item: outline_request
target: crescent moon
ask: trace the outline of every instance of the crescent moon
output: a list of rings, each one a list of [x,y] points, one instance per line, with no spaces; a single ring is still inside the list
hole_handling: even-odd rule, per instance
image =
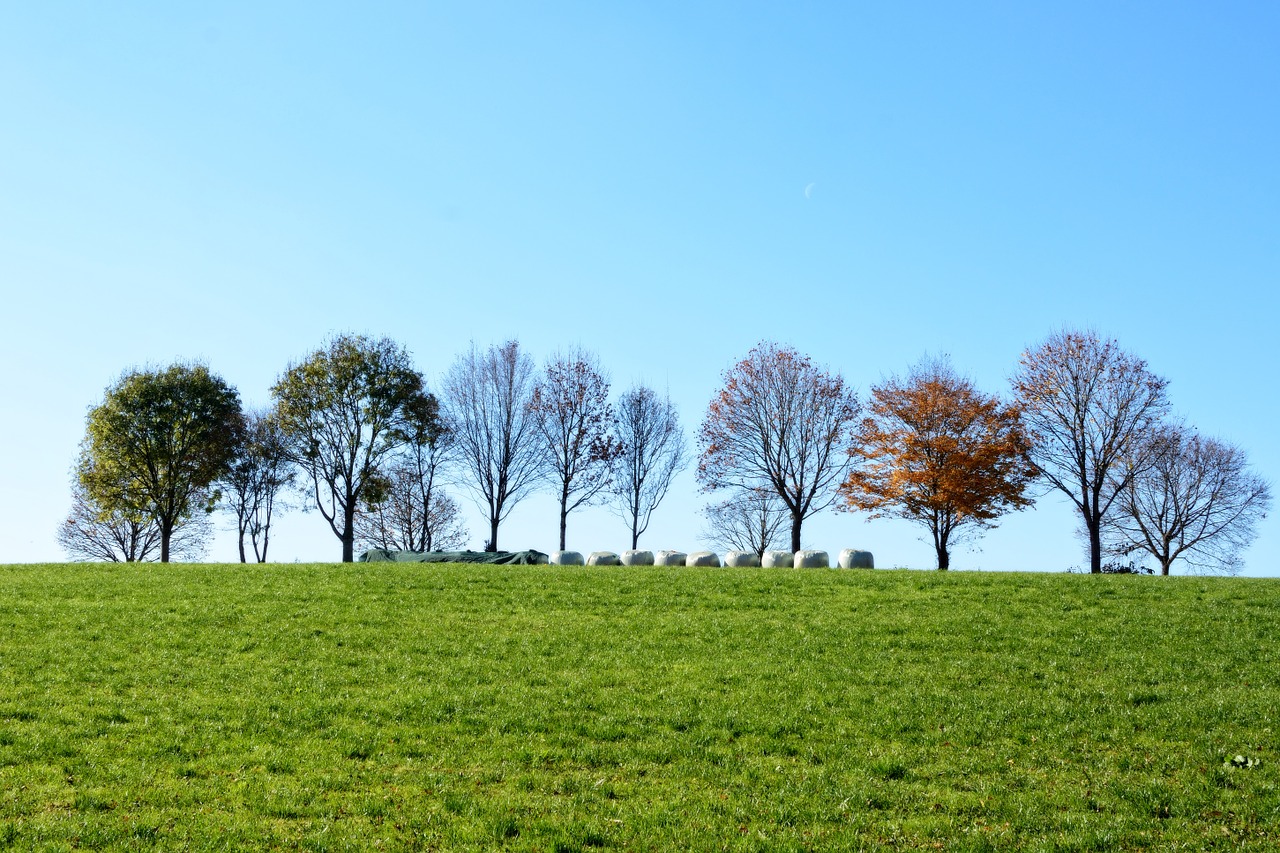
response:
[[[804,194],[807,199],[811,199],[812,195],[812,189],[816,186],[816,182],[810,182],[804,189]]]

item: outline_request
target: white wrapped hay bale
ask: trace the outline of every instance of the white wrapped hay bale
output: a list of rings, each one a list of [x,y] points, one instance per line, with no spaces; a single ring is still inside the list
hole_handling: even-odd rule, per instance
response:
[[[620,561],[622,565],[629,566],[652,566],[655,562],[655,557],[653,552],[644,550],[625,550],[620,556]]]
[[[780,567],[789,568],[793,567],[794,554],[790,551],[782,550],[766,550],[762,556],[761,563],[762,567],[776,568]]]
[[[584,565],[584,560],[583,556],[580,552],[572,551],[553,551],[549,558],[550,565],[565,565],[580,566]]]
[[[686,565],[692,567],[698,566],[705,567],[720,567],[720,561],[718,555],[713,552],[707,551],[698,551],[687,555]]]
[[[724,558],[724,565],[727,567],[761,567],[761,562],[760,556],[753,552],[745,551],[728,551]]]
[[[822,550],[803,550],[796,552],[794,558],[794,568],[830,568],[830,563],[828,552]]]
[[[871,552],[857,549],[847,548],[841,551],[838,558],[838,567],[848,569],[874,569],[874,560]]]
[[[687,556],[685,552],[670,550],[660,550],[654,556],[654,565],[659,566],[685,566]]]
[[[597,551],[590,554],[587,559],[586,564],[592,566],[615,566],[620,565],[619,555],[614,552],[606,551]]]

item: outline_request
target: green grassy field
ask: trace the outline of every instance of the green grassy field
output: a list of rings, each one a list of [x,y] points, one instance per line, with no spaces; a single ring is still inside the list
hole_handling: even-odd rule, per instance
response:
[[[0,845],[20,849],[383,849],[672,850],[941,849],[954,850],[1276,849],[1279,845],[1280,582],[1261,580],[1017,574],[384,565],[0,566]]]

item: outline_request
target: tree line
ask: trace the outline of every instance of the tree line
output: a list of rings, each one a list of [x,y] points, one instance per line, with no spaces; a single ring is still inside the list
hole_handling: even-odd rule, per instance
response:
[[[515,341],[461,354],[441,379],[439,396],[429,390],[406,349],[390,340],[342,334],[285,370],[272,389],[268,411],[243,411],[236,391],[202,364],[128,371],[90,412],[73,483],[73,508],[58,536],[73,557],[131,561],[196,554],[217,506],[235,518],[241,558],[266,562],[272,515],[292,495],[303,493],[341,542],[343,561],[353,560],[356,544],[411,550],[450,550],[466,540],[457,505],[444,486],[467,488],[489,522],[487,549],[497,550],[500,526],[520,500],[539,488],[556,494],[560,548],[564,549],[570,513],[607,501],[629,526],[634,549],[677,474],[694,462],[671,400],[640,384],[611,401],[609,378],[594,355],[579,348],[554,355],[540,370]],[[1107,559],[1153,559],[1163,575],[1177,559],[1197,569],[1233,571],[1270,505],[1270,485],[1249,468],[1244,450],[1171,417],[1166,381],[1116,342],[1087,331],[1062,330],[1021,354],[1007,398],[982,392],[943,358],[928,358],[871,388],[865,404],[839,373],[820,367],[791,347],[763,341],[725,373],[697,431],[696,478],[703,491],[725,496],[705,511],[713,539],[729,547],[761,553],[788,533],[791,551],[800,550],[804,521],[830,508],[908,520],[926,529],[940,570],[949,568],[953,548],[1055,489],[1072,501],[1088,545],[1090,572],[1102,572]]]
[[[640,383],[611,403],[608,380],[594,355],[577,349],[555,355],[540,372],[515,341],[481,350],[473,345],[443,376],[440,395],[430,392],[406,349],[390,339],[341,334],[285,370],[271,389],[272,406],[264,411],[244,410],[235,389],[203,365],[177,364],[163,370],[127,370],[90,412],[73,478],[73,506],[57,537],[75,558],[118,561],[198,557],[210,529],[209,514],[220,507],[235,519],[241,561],[267,561],[272,518],[292,498],[319,512],[341,544],[342,560],[353,561],[357,545],[408,550],[454,550],[467,541],[459,507],[444,485],[467,488],[490,523],[486,550],[497,550],[500,525],[520,501],[537,488],[553,488],[560,505],[559,547],[564,548],[569,513],[607,500],[629,526],[634,547],[679,472],[689,465],[687,442],[671,399]]]

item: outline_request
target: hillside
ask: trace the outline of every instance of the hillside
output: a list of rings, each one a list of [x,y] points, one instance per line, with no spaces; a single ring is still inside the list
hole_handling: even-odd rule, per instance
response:
[[[1279,842],[1280,582],[1250,579],[716,569],[649,569],[328,564],[324,565],[0,566],[0,840],[20,849],[110,848],[459,849],[1054,849],[1274,849]]]

